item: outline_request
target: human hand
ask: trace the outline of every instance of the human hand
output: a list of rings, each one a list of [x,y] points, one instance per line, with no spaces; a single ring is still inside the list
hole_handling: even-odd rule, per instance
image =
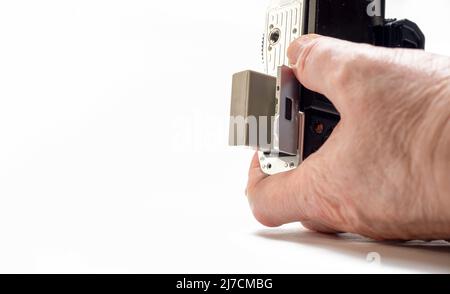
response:
[[[345,232],[356,233],[379,240],[394,239],[450,239],[450,58],[427,53],[418,50],[390,49],[358,44],[315,35],[306,35],[291,43],[288,55],[297,77],[304,86],[329,98],[341,114],[341,121],[323,147],[304,161],[296,170],[268,177],[262,173],[256,154],[250,167],[247,194],[254,215],[262,224],[273,227],[288,223],[300,221],[308,229],[326,233]]]

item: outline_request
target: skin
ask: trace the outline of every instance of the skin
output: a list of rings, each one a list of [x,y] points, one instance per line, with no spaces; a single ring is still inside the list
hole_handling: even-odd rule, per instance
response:
[[[312,155],[296,170],[268,177],[262,173],[256,154],[251,164],[247,189],[247,196],[254,215],[263,225],[274,227],[293,222],[301,222],[305,228],[324,233],[350,232],[378,240],[425,240],[450,239],[450,58],[426,53],[420,50],[388,49],[353,43],[315,35],[306,35],[293,42],[288,51],[288,57],[298,79],[304,86],[329,98],[340,112],[342,119],[330,138],[321,149]]]

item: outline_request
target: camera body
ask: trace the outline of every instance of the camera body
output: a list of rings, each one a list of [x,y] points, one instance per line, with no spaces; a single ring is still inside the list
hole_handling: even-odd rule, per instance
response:
[[[270,175],[294,169],[305,159],[319,149],[326,141],[340,120],[340,115],[331,102],[322,95],[308,90],[299,83],[288,65],[287,50],[289,44],[301,35],[313,33],[360,43],[365,43],[379,46],[424,49],[425,37],[417,25],[409,20],[385,20],[385,0],[278,0],[272,1],[267,10],[265,30],[262,46],[262,55],[265,75],[250,71],[238,73],[233,76],[230,129],[230,146],[249,146],[259,150],[259,158],[263,172]]]

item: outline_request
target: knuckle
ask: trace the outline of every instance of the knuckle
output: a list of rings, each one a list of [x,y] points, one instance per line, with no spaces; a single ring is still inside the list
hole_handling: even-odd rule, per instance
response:
[[[348,59],[343,61],[344,62],[337,63],[339,64],[336,68],[333,76],[332,77],[331,82],[334,83],[334,88],[344,90],[348,89],[348,87],[352,81],[353,79],[352,77],[355,72],[355,62],[353,59],[349,58]]]
[[[355,85],[365,85],[369,76],[368,72],[369,72],[371,66],[371,62],[369,57],[363,52],[354,51],[350,53],[340,55],[338,60],[334,63],[337,65],[335,69],[333,78],[332,78],[331,82],[334,82],[334,87],[338,90],[343,90],[347,92],[355,89]],[[342,50],[346,51],[347,49],[343,48]]]
[[[351,45],[344,45],[340,48],[341,54],[332,57],[334,66],[331,73],[329,82],[331,86],[330,88],[334,89],[336,94],[340,95],[345,97],[346,104],[355,107],[361,106],[363,111],[366,103],[371,101],[371,91],[380,87],[373,87],[373,83],[379,84],[380,80],[380,73],[385,72],[385,66],[377,59],[373,48],[367,47],[370,45]]]
[[[305,70],[307,65],[311,63],[311,61],[320,60],[322,55],[326,53],[325,50],[326,46],[321,45],[321,40],[320,38],[318,39],[312,40],[302,51],[299,57],[299,61],[300,61],[297,65],[300,72],[303,73]]]

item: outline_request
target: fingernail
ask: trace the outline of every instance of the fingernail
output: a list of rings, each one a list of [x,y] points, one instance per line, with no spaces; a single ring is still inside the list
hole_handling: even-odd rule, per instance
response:
[[[298,59],[300,56],[302,52],[307,46],[310,43],[321,36],[314,34],[309,34],[307,35],[301,36],[301,37],[297,39],[289,46],[287,55],[288,55],[289,62],[291,66],[297,64]]]

